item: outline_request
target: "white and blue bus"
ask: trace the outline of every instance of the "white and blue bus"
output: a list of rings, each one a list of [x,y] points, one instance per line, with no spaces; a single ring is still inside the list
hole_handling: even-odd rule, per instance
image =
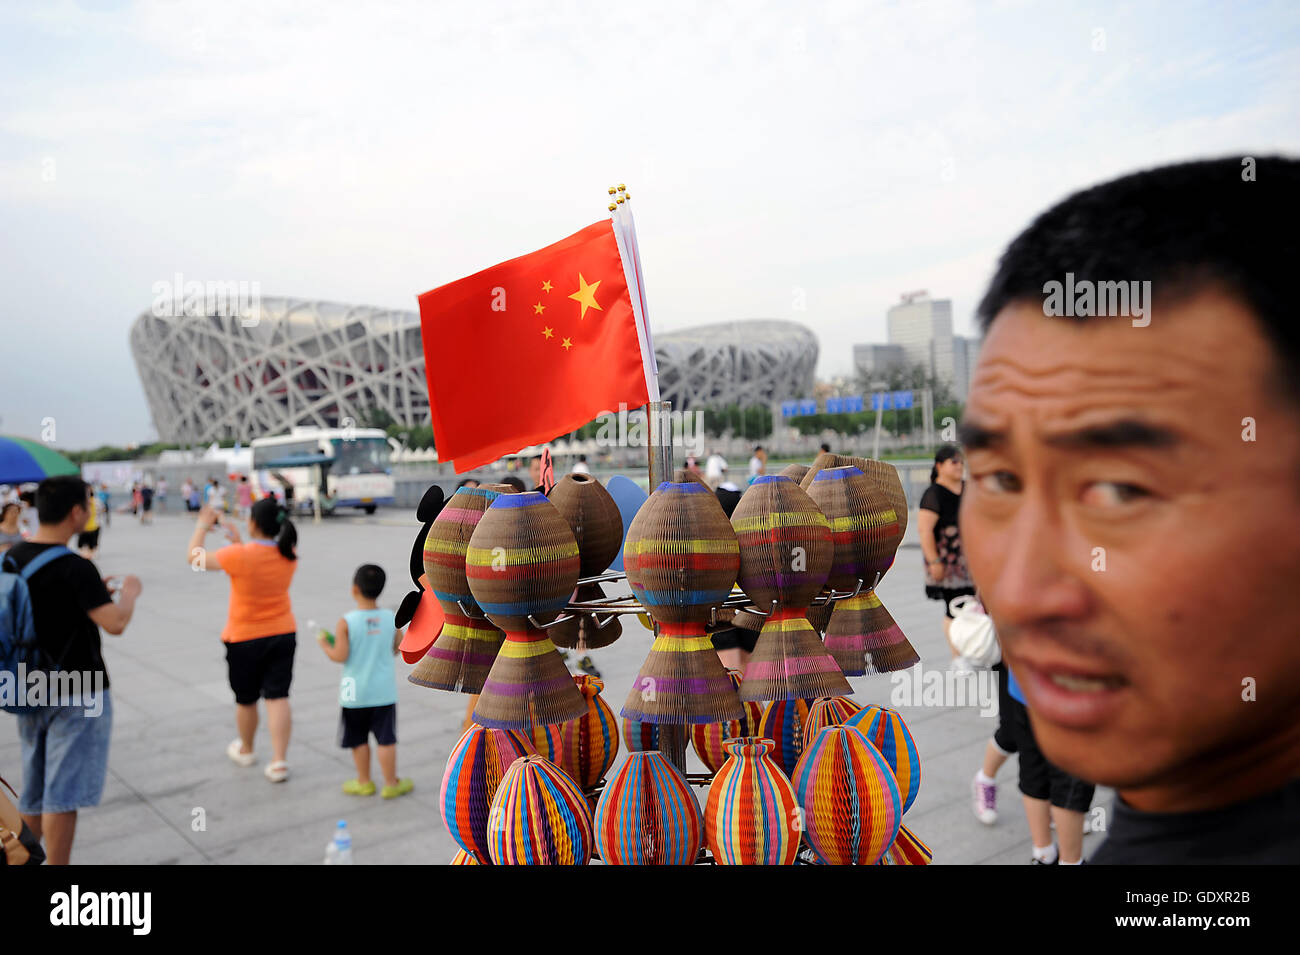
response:
[[[379,429],[295,427],[286,435],[256,438],[251,443],[254,492],[260,496],[273,494],[283,497],[286,483],[291,486],[294,510],[313,511],[318,498],[322,514],[346,507],[359,508],[370,514],[379,506],[395,504],[395,486],[390,463],[391,447],[384,432]]]

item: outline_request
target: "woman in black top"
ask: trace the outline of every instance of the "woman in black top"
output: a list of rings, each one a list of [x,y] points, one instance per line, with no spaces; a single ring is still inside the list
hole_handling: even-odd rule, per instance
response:
[[[958,516],[963,485],[964,463],[960,450],[955,445],[945,444],[936,451],[930,486],[923,495],[919,504],[918,525],[921,546],[925,561],[927,598],[943,600],[945,639],[949,636],[952,617],[949,602],[958,596],[974,594],[975,590],[962,549],[958,523]],[[953,656],[958,654],[948,641]]]

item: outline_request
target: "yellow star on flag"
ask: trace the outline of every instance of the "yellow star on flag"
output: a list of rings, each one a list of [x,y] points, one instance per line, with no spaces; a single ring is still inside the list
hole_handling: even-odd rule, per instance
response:
[[[567,297],[579,302],[581,306],[580,320],[585,318],[585,313],[590,307],[599,310],[604,310],[595,300],[595,293],[602,280],[589,285],[580,272],[579,277],[579,290]]]
[[[542,290],[549,293],[553,287],[549,280],[544,280],[542,286]]]
[[[542,314],[544,311],[546,306],[545,306],[540,303],[537,303],[533,306],[535,310],[535,314]]]
[[[549,327],[544,328],[542,333],[545,338],[549,339],[553,337],[553,328]]]
[[[562,347],[566,349],[566,351],[572,347],[572,343],[570,338],[564,338],[562,342]]]

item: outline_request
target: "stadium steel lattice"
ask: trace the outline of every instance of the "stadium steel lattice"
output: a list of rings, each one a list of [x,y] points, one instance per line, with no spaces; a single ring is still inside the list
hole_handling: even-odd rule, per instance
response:
[[[405,426],[427,424],[429,417],[418,313],[285,298],[261,298],[256,321],[220,314],[170,316],[144,312],[130,328],[130,345],[160,440],[195,443],[281,433],[296,425],[340,427],[349,419],[358,424],[366,422],[372,409],[380,409]],[[662,396],[680,410],[731,404],[769,403],[810,393],[819,346],[813,333],[796,322],[751,320],[713,324],[655,336]]]

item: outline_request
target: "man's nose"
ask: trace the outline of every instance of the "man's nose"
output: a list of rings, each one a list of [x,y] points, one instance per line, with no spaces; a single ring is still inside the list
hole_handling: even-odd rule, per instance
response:
[[[1000,553],[991,564],[994,569],[990,580],[976,580],[991,615],[1005,627],[1029,626],[1051,620],[1076,619],[1086,614],[1089,608],[1087,579],[1090,550],[1061,519],[1060,515],[1044,494],[1027,494],[1024,502],[999,536]]]

